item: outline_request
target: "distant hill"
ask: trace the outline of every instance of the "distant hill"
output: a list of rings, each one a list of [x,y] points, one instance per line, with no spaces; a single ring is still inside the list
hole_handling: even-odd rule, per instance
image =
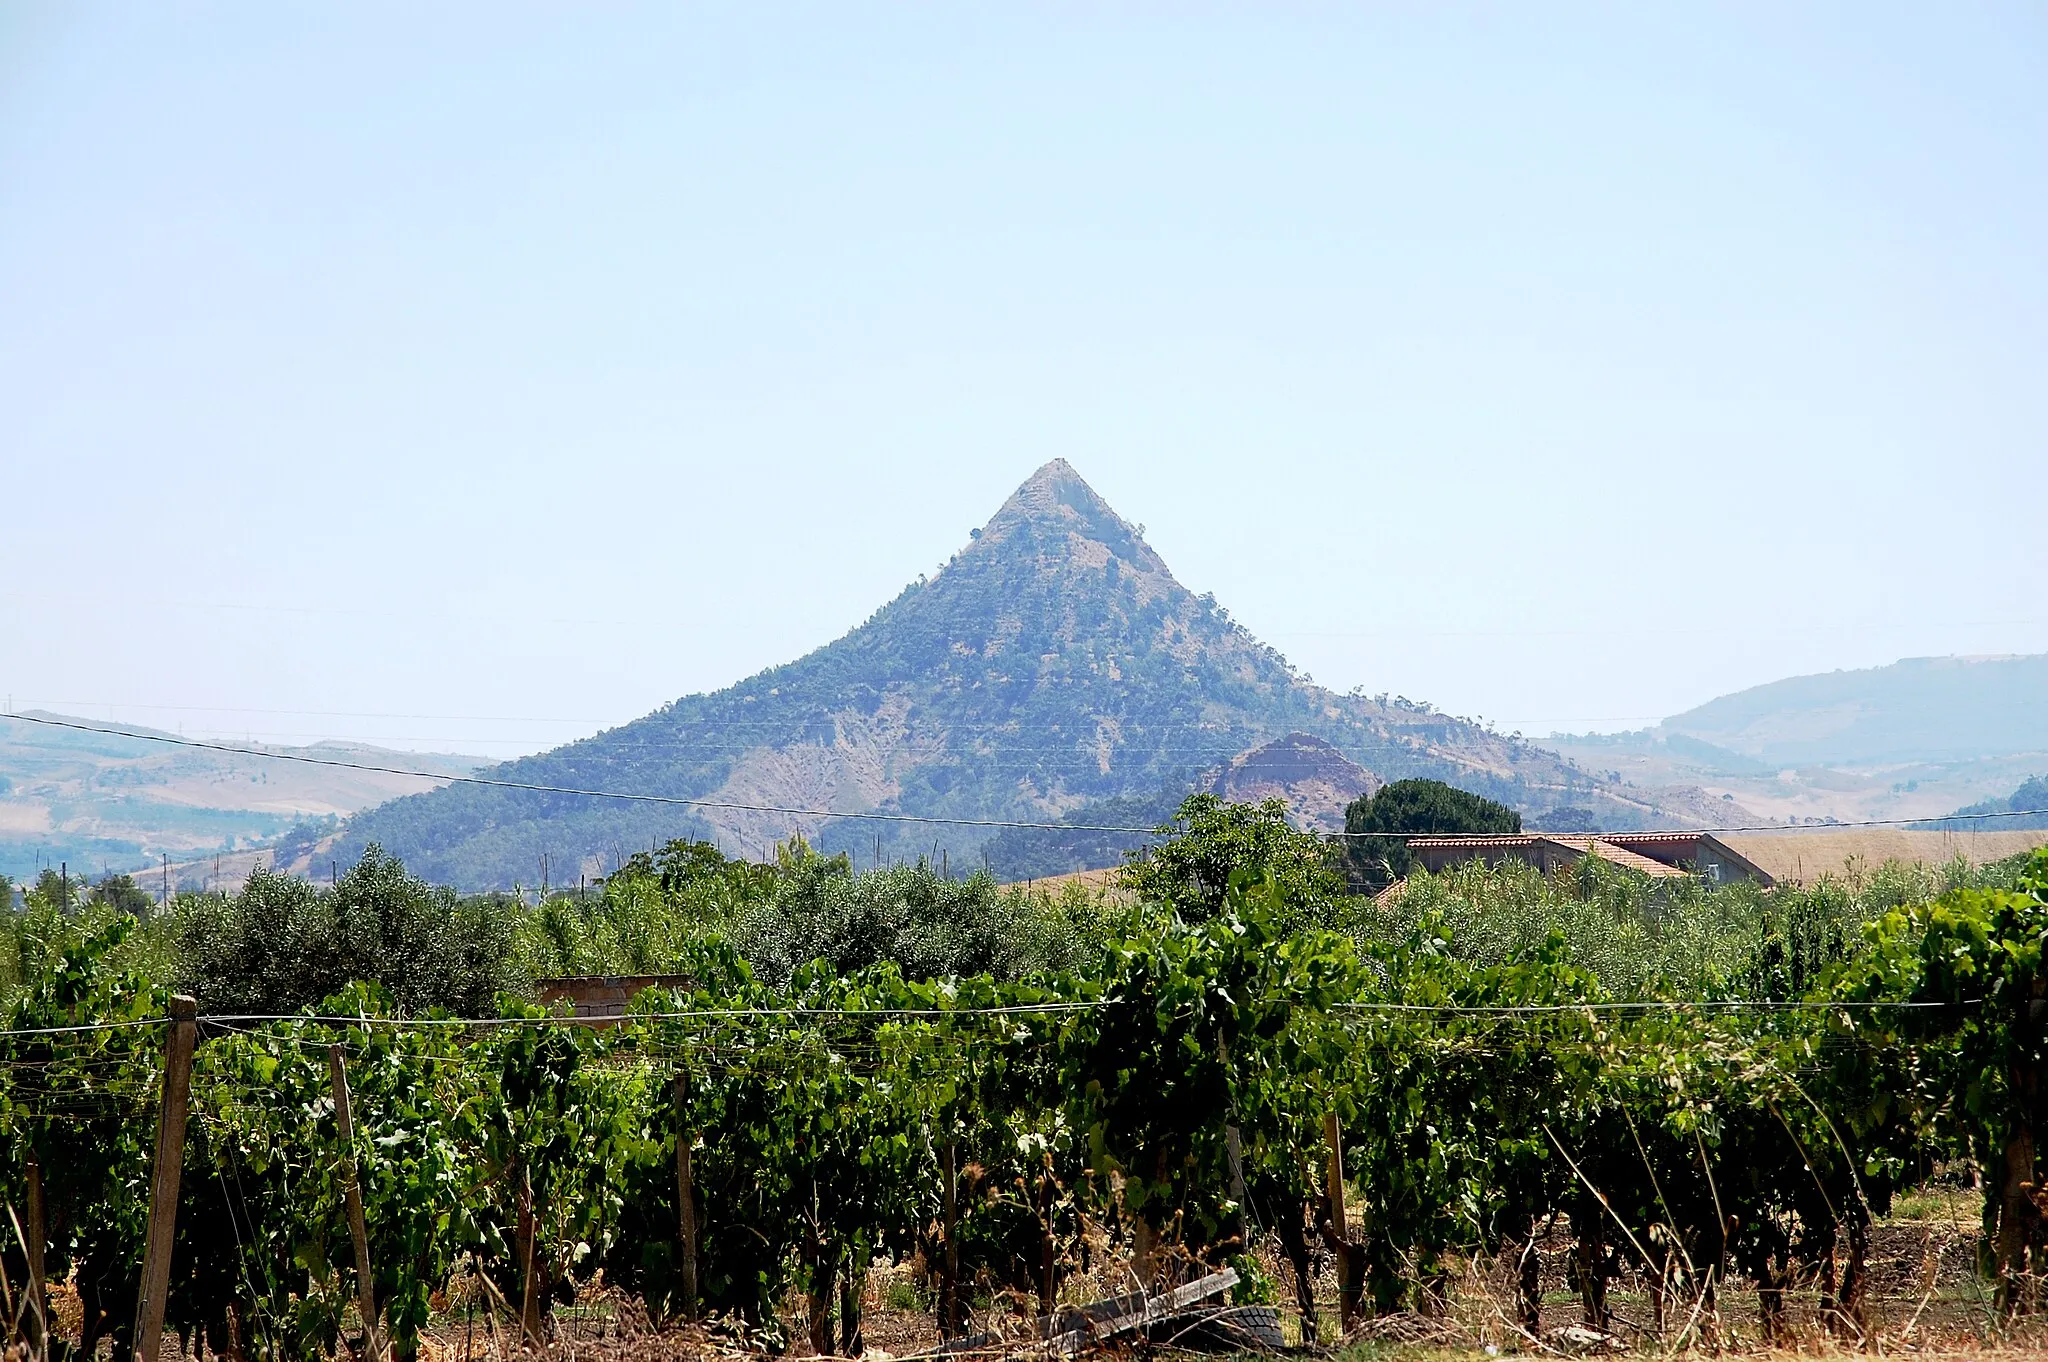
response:
[[[1641,731],[1608,735],[1551,735],[1550,743],[1583,766],[1649,787],[1689,783],[1777,822],[1941,817],[1963,805],[2003,796],[2031,774],[2048,768],[2048,654],[2012,657],[1908,659],[1883,667],[1788,678],[1721,697]]]
[[[24,879],[40,865],[68,864],[74,874],[89,876],[150,865],[166,854],[176,863],[267,843],[309,819],[337,818],[422,788],[422,780],[175,746],[143,737],[120,737],[30,722],[37,717],[170,738],[157,730],[31,711],[26,718],[0,717],[0,874]],[[473,770],[483,759],[449,754],[401,753],[359,744],[323,743],[308,748],[274,747],[265,750],[453,775]]]
[[[1724,696],[1662,722],[1663,733],[1701,741],[1774,767],[1913,761],[1948,762],[2048,750],[2048,654],[1991,658],[1913,658],[1876,668],[1794,677]]]
[[[2011,795],[1984,800],[1957,810],[1951,818],[1935,825],[1953,831],[1975,829],[1991,831],[2048,829],[2048,777],[2034,775],[2024,782]]]
[[[492,770],[503,780],[846,813],[872,811],[981,820],[1128,822],[1135,810],[1168,808],[1200,775],[1261,744],[1297,731],[1321,740],[1379,777],[1435,776],[1536,813],[1560,804],[1596,809],[1608,826],[1641,826],[1674,818],[1670,805],[1587,773],[1532,745],[1426,708],[1331,692],[1299,677],[1279,654],[1250,635],[1214,600],[1181,587],[1154,550],[1061,459],[1038,469],[934,578],[919,580],[838,641],[716,693],[685,697],[620,728]],[[453,786],[387,803],[349,820],[337,850],[344,858],[374,839],[426,877],[475,888],[601,873],[634,849],[681,834],[716,840],[727,850],[759,856],[793,831],[863,860],[935,853],[969,865],[983,858],[995,829],[652,806],[473,786]]]

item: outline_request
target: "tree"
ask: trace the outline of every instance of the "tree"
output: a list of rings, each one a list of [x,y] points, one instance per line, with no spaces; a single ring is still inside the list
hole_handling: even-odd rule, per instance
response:
[[[1435,780],[1405,779],[1382,787],[1376,794],[1355,800],[1346,810],[1345,863],[1353,885],[1371,893],[1408,874],[1413,862],[1403,834],[1514,834],[1522,831],[1520,814],[1504,805]]]
[[[1321,836],[1292,827],[1283,801],[1273,798],[1259,804],[1227,803],[1210,792],[1188,796],[1170,823],[1157,830],[1163,841],[1136,854],[1120,873],[1123,884],[1145,901],[1171,910],[1184,922],[1199,925],[1222,911],[1234,872],[1253,884],[1271,879],[1278,890],[1284,927],[1327,924],[1344,892],[1344,883],[1330,848]]]
[[[40,872],[33,886],[25,891],[25,896],[60,913],[69,913],[75,903],[77,892],[74,882],[65,874],[46,868]]]
[[[132,914],[139,918],[147,916],[156,903],[153,897],[138,885],[129,874],[107,874],[92,888],[88,902],[120,912]]]
[[[451,890],[432,887],[409,875],[399,862],[373,845],[331,890],[259,866],[235,897],[180,896],[177,925],[184,983],[208,1010],[285,1014],[313,1005],[354,981],[376,982],[388,989],[399,1011],[417,1013],[439,1006],[476,1016],[491,1009],[495,994],[517,982],[510,969],[513,924],[508,914],[488,901],[458,900]]]

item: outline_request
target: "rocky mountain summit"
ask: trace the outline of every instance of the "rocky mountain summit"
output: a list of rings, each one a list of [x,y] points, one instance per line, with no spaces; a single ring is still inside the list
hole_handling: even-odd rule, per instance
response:
[[[1136,812],[1169,807],[1209,772],[1248,792],[1292,762],[1331,772],[1326,804],[1356,779],[1322,752],[1381,777],[1436,776],[1536,813],[1560,805],[1595,809],[1608,826],[1639,826],[1669,817],[1635,791],[1591,775],[1526,742],[1420,706],[1331,692],[1304,679],[1214,600],[1182,587],[1157,553],[1062,459],[1039,468],[935,577],[917,582],[837,641],[715,693],[685,697],[625,726],[484,773],[508,781],[709,801],[717,807],[638,804],[579,795],[458,785],[392,802],[350,820],[340,854],[376,839],[425,876],[471,888],[537,881],[544,861],[555,883],[599,872],[648,843],[687,834],[756,856],[795,832],[860,861],[940,853],[956,864],[980,864],[1005,822],[1084,824],[1083,831],[1026,830],[1065,860],[1115,859],[1115,848],[1084,828],[1127,824]],[[849,816],[870,812],[978,823],[881,822]]]

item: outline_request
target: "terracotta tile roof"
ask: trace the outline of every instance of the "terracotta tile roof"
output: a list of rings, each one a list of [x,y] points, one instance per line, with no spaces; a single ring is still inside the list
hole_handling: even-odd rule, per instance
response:
[[[1436,849],[1454,849],[1480,852],[1530,849],[1543,843],[1595,856],[1653,878],[1684,878],[1689,872],[1593,836],[1583,835],[1512,834],[1508,835],[1411,837],[1407,843],[1411,850]]]
[[[1686,878],[1689,872],[1598,838],[1551,837],[1544,840],[1570,846],[1653,878]]]
[[[1774,878],[1753,861],[1710,833],[1696,831],[1671,831],[1603,834],[1603,839],[1628,849],[1643,851],[1668,862],[1689,860],[1701,864],[1716,862],[1733,869],[1765,887],[1775,884]]]
[[[1635,842],[1662,844],[1679,844],[1699,841],[1709,835],[1700,831],[1647,831],[1643,832],[1624,832],[1597,834],[1602,837]]]

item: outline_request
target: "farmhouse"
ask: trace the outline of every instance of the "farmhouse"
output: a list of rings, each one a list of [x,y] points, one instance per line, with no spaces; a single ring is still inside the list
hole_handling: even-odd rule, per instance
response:
[[[1562,834],[1414,837],[1407,843],[1412,854],[1432,873],[1478,859],[1492,866],[1514,859],[1548,872],[1567,867],[1590,855],[1659,880],[1696,874],[1717,885],[1747,880],[1767,888],[1776,883],[1770,874],[1710,834],[1695,832],[1653,832],[1645,833]]]
[[[541,1004],[552,1009],[561,1002],[569,1003],[572,1017],[599,1026],[615,1025],[625,1017],[633,1001],[642,993],[651,989],[688,989],[694,986],[691,976],[667,974],[624,976],[568,976],[543,978],[536,981]]]

